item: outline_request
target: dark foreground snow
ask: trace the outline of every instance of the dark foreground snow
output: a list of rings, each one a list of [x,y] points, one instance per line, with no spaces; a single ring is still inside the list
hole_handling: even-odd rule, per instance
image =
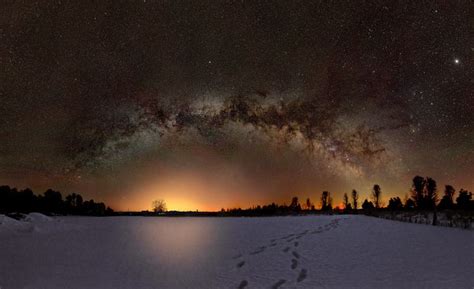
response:
[[[254,218],[181,218],[113,217],[102,218],[84,217],[63,217],[49,218],[35,213],[23,221],[17,221],[0,215],[0,289],[32,288],[57,289],[94,288],[161,288],[397,288],[474,288],[474,231],[405,223],[361,216],[321,216]]]

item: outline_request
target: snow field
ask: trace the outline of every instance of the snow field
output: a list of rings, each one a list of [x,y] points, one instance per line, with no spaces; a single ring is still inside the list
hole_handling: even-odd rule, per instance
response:
[[[471,288],[474,284],[474,275],[470,269],[474,263],[474,231],[405,223],[370,217],[346,215],[254,218],[192,218],[140,217],[49,217],[33,215],[20,222],[0,215],[0,285],[2,289],[17,288],[172,288],[233,288],[237,289],[260,288]]]

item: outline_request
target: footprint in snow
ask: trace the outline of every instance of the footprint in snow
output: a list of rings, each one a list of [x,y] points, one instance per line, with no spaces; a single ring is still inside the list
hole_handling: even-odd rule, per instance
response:
[[[298,247],[299,243],[297,240],[295,243],[294,241],[294,246],[297,247]]]
[[[283,252],[287,253],[290,249],[290,247],[287,247],[283,249]]]
[[[295,258],[298,259],[300,258],[300,255],[295,251],[292,252],[292,253]]]
[[[277,289],[285,283],[286,283],[286,280],[284,279],[280,279],[279,281],[272,285],[271,289]]]
[[[263,252],[266,248],[267,247],[263,246],[261,247],[256,250],[252,252],[250,252],[250,255],[255,255]]]
[[[297,282],[300,282],[304,280],[305,278],[306,280],[307,275],[307,271],[306,269],[302,269],[299,274],[297,278]]]
[[[245,265],[245,261],[242,261],[237,264],[237,268],[240,268],[244,266]]]
[[[292,259],[291,262],[291,268],[292,270],[296,269],[298,265],[298,261],[296,259]]]
[[[232,257],[233,260],[234,258],[234,260],[239,258],[242,257],[242,254],[238,254]]]
[[[242,280],[238,287],[238,289],[243,289],[248,285],[248,281],[246,280]]]

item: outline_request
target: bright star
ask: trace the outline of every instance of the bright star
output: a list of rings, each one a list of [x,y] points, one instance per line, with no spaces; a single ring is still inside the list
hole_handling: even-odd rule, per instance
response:
[[[461,61],[457,58],[455,58],[454,61],[455,64],[459,64],[460,62]]]

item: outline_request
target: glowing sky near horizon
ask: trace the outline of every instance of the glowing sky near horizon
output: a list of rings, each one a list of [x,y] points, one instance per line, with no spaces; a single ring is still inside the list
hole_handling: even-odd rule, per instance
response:
[[[116,210],[149,210],[153,199],[164,198],[171,210],[210,210],[275,202],[289,202],[294,195],[317,202],[322,190],[332,191],[336,203],[340,203],[342,194],[356,188],[364,200],[374,183],[381,184],[384,198],[406,195],[414,175],[430,176],[437,180],[440,192],[447,183],[457,188],[474,189],[474,143],[473,50],[470,46],[469,1],[418,3],[361,3],[238,1],[164,1],[128,2],[104,1],[94,4],[46,1],[41,3],[8,2],[1,13],[0,80],[0,183],[41,192],[51,187],[66,193],[79,192],[87,198],[104,201]]]

